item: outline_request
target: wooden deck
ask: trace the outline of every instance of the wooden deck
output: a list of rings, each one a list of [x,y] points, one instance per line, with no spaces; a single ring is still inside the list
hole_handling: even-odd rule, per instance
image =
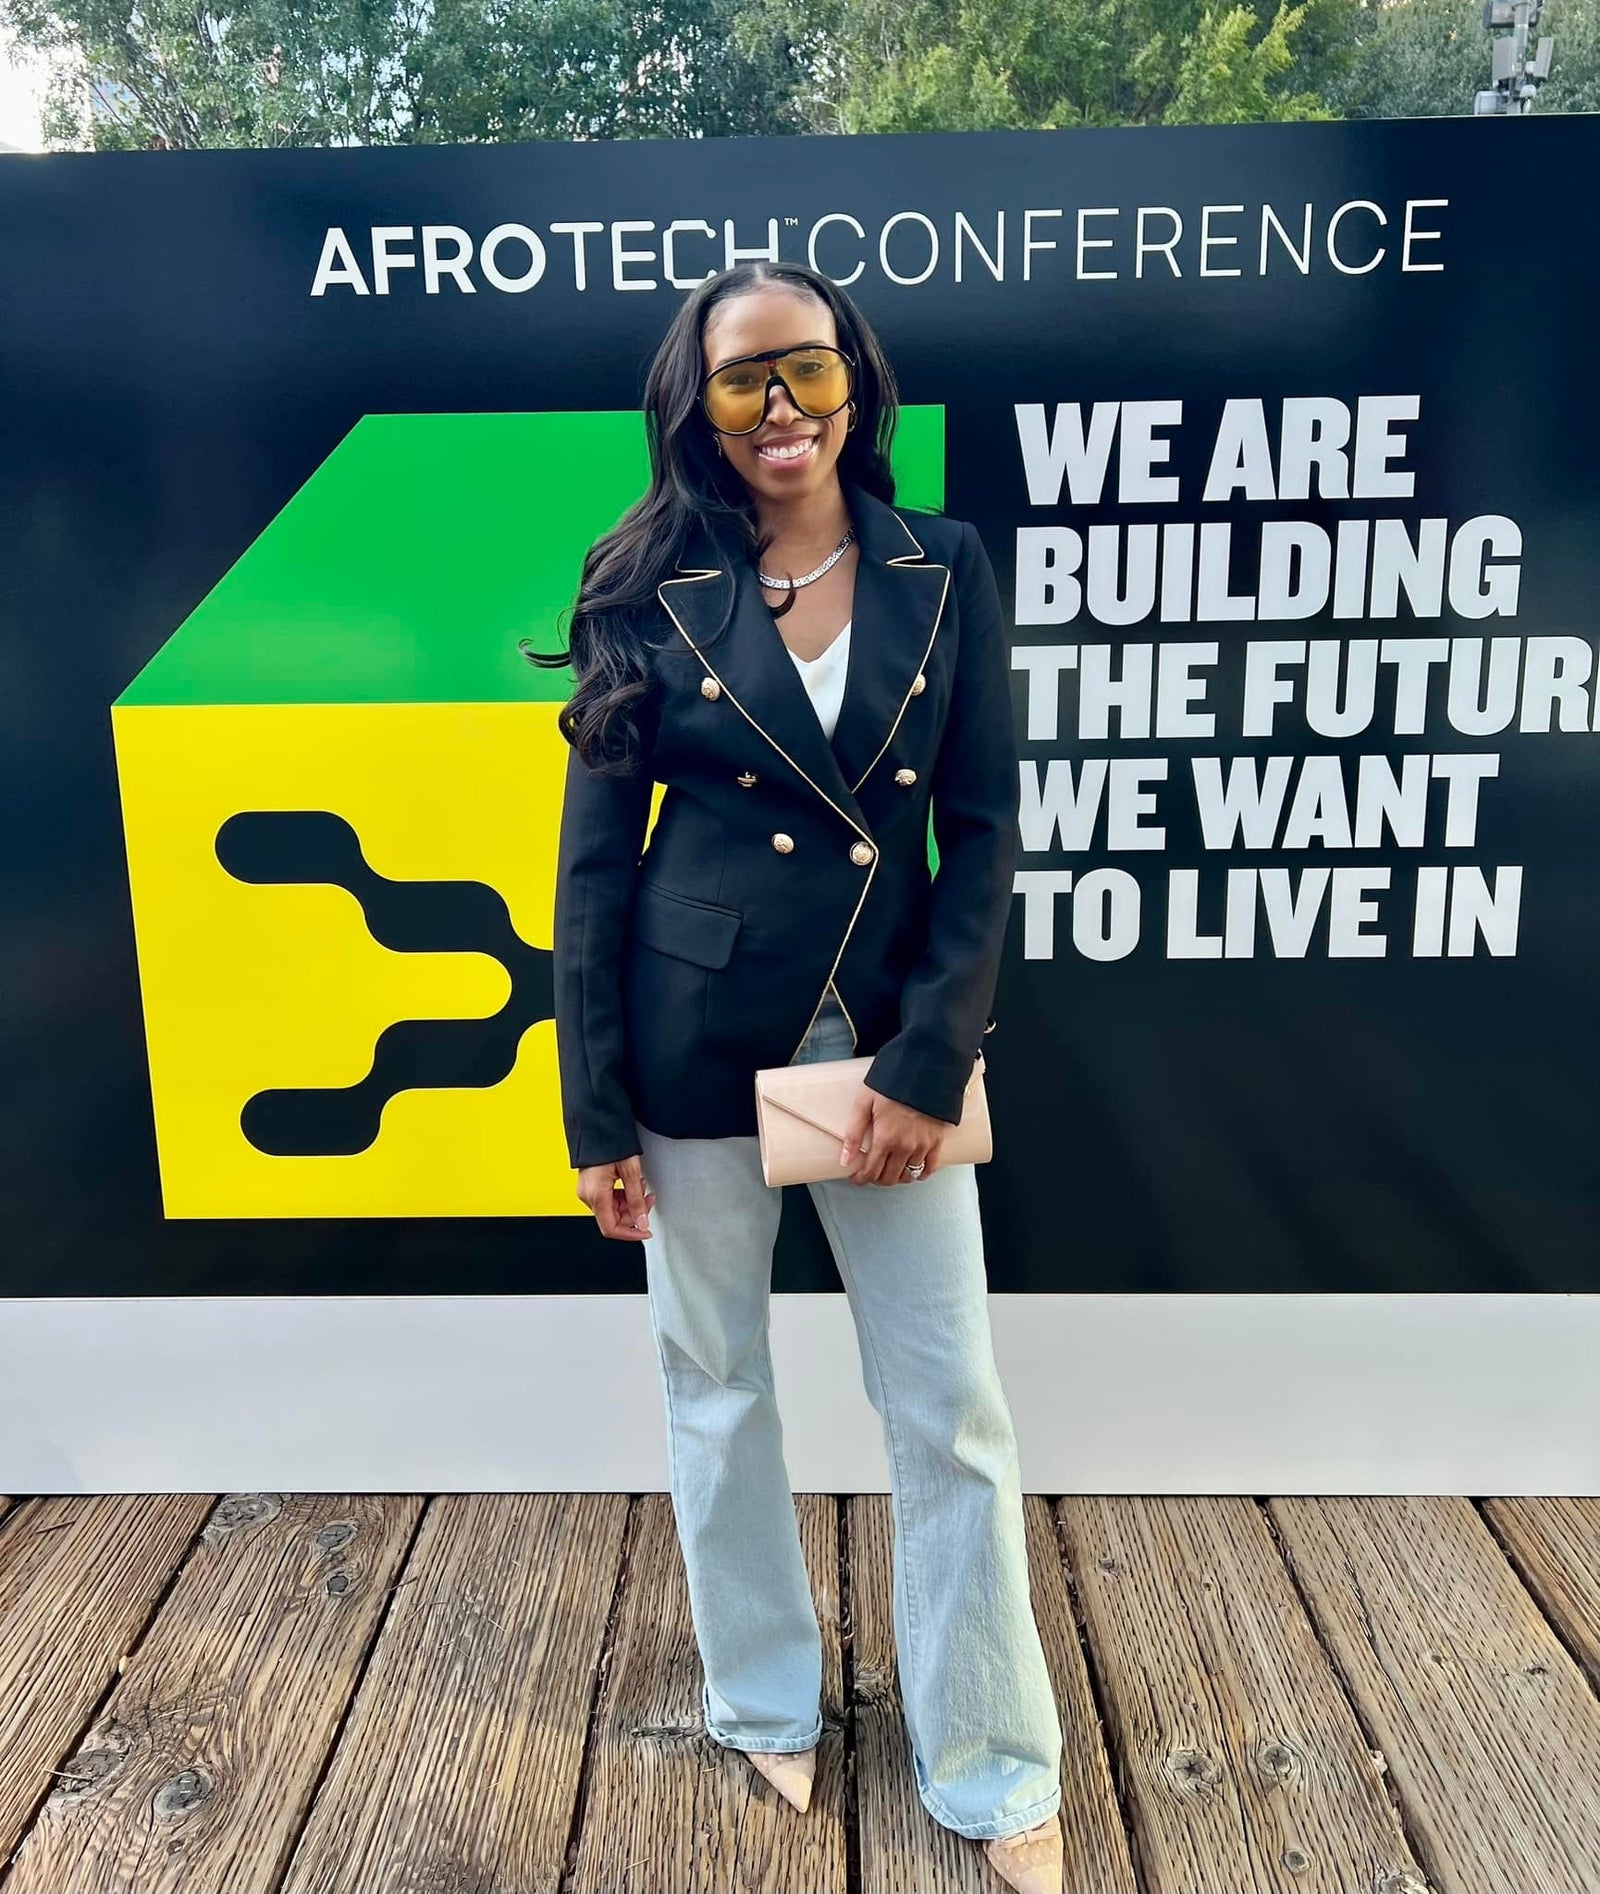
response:
[[[935,1825],[916,1799],[897,1695],[891,1625],[888,1497],[804,1495],[797,1500],[826,1647],[825,1732],[813,1808],[799,1817],[746,1765],[707,1739],[699,1721],[700,1675],[669,1502],[664,1495],[262,1495],[0,1499],[0,1894],[692,1894],[734,1889],[793,1894],[927,1894],[999,1888],[976,1848]],[[1592,1894],[1600,1890],[1600,1501],[1590,1499],[1028,1498],[1034,1598],[1067,1730],[1063,1807],[1071,1894]]]

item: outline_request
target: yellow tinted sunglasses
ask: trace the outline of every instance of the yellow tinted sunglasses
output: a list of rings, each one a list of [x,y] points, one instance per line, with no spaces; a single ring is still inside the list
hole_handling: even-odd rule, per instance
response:
[[[829,345],[807,345],[784,350],[760,352],[723,364],[703,378],[699,400],[716,431],[732,435],[754,432],[764,419],[772,383],[781,383],[797,410],[810,418],[824,418],[842,409],[851,398],[854,384],[854,361],[842,351]]]

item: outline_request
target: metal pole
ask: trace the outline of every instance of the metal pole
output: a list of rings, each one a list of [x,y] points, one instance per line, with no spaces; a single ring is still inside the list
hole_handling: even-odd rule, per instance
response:
[[[1509,34],[1497,35],[1491,42],[1491,87],[1475,93],[1474,115],[1525,115],[1532,111],[1540,83],[1549,76],[1554,40],[1548,36],[1539,37],[1534,58],[1528,56],[1530,35],[1538,24],[1544,0],[1485,0],[1482,19],[1486,32],[1509,26]]]

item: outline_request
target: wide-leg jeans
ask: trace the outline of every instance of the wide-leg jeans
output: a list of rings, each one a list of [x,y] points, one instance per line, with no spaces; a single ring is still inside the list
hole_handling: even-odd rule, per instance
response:
[[[918,1793],[932,1817],[967,1837],[1003,1836],[1043,1820],[1060,1807],[1061,1724],[1031,1604],[1016,1434],[993,1354],[975,1167],[969,1162],[901,1186],[852,1185],[847,1174],[808,1186],[848,1295],[868,1397],[881,1418],[892,1483],[894,1627],[900,1686]],[[822,1649],[783,1451],[768,1336],[771,1263],[783,1193],[763,1182],[756,1136],[674,1140],[638,1124],[644,1178],[657,1197],[645,1246],[650,1307],[667,1413],[670,1490],[704,1676],[702,1698],[707,1734],[730,1748],[773,1751],[803,1750],[819,1740]],[[850,1024],[830,992],[794,1061],[850,1056]]]

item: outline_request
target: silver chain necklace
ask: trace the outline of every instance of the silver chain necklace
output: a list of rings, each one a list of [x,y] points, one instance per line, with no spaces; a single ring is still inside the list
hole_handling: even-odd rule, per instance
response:
[[[758,577],[761,584],[777,589],[790,590],[808,585],[827,573],[842,556],[854,538],[853,528],[847,531],[834,550],[810,573],[794,579],[770,577],[758,570]]]

